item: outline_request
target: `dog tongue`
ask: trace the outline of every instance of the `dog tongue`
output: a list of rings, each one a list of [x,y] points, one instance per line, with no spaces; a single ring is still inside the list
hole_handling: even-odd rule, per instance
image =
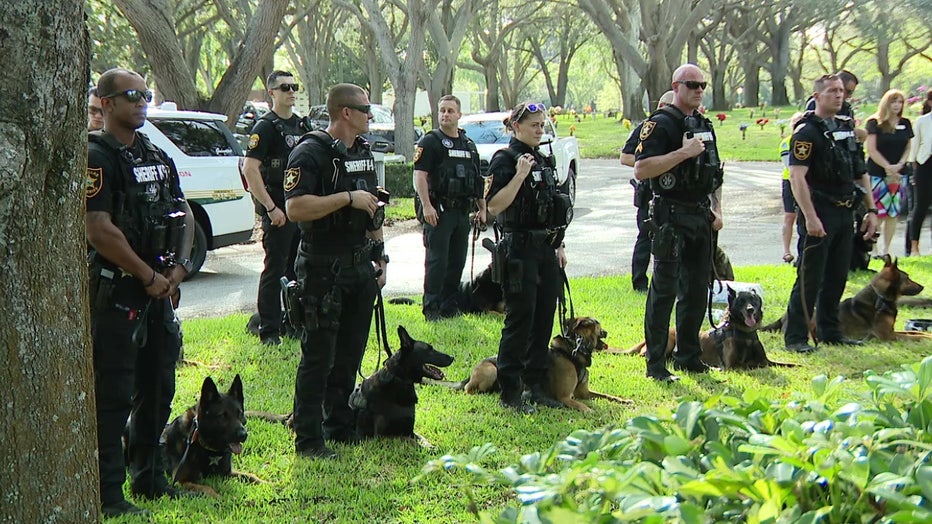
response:
[[[423,370],[428,377],[435,380],[443,380],[445,377],[444,373],[437,367],[429,364],[423,364]]]
[[[230,451],[235,454],[241,454],[243,449],[242,443],[236,442],[229,444]]]
[[[744,318],[745,316],[745,323],[749,328],[753,328],[757,325],[757,321],[753,314],[751,314],[745,313]]]

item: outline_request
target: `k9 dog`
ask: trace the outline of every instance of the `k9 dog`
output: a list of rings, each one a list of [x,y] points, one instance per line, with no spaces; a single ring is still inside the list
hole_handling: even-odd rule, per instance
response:
[[[444,380],[444,374],[439,368],[448,366],[454,361],[453,357],[434,349],[430,344],[413,339],[403,327],[398,326],[400,348],[385,362],[384,367],[363,381],[350,396],[349,403],[356,413],[357,435],[361,438],[386,437],[399,437],[427,443],[414,433],[415,417],[415,408],[418,400],[414,385],[423,379]]]
[[[728,287],[728,306],[721,327],[700,333],[701,360],[709,365],[729,369],[752,369],[770,366],[795,367],[793,364],[780,363],[769,360],[757,333],[762,317],[762,298],[754,291],[742,291],[738,293]],[[676,344],[676,328],[670,328],[666,349],[667,358],[671,356]],[[646,342],[642,341],[626,352],[646,355]]]
[[[161,437],[170,468],[169,472],[175,482],[189,489],[215,497],[220,496],[212,487],[198,483],[208,475],[234,477],[253,482],[262,482],[259,478],[247,473],[233,472],[232,467],[232,454],[241,454],[248,435],[245,425],[243,388],[241,378],[237,373],[227,393],[220,393],[210,376],[204,379],[198,404],[190,408],[166,426]]]
[[[608,334],[596,319],[589,317],[578,317],[568,320],[565,329],[569,336],[557,335],[551,340],[547,376],[547,393],[566,406],[584,412],[592,410],[579,399],[600,398],[626,404],[633,404],[633,401],[589,390],[589,376],[588,369],[591,365],[593,352],[607,348],[604,339]],[[495,391],[499,389],[497,378],[497,359],[493,357],[480,361],[473,370],[464,388],[469,394]]]

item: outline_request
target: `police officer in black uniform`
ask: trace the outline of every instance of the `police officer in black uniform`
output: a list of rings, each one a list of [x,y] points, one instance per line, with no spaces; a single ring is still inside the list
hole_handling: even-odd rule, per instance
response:
[[[124,69],[112,69],[102,74],[97,87],[104,114],[104,129],[89,134],[86,198],[86,233],[89,246],[89,292],[94,360],[101,504],[104,517],[147,512],[125,500],[121,489],[126,476],[121,436],[129,418],[128,451],[132,493],[147,499],[185,494],[170,487],[157,453],[160,435],[169,416],[175,387],[175,366],[181,346],[180,327],[171,303],[184,276],[191,270],[190,253],[193,241],[194,219],[181,191],[178,175],[173,162],[136,129],[143,125],[152,95],[141,76]]]
[[[261,219],[263,232],[264,266],[259,282],[257,303],[260,341],[268,345],[280,345],[283,322],[280,279],[285,276],[290,280],[294,280],[294,263],[299,238],[297,225],[288,220],[285,214],[285,199],[283,186],[284,172],[289,153],[304,133],[310,130],[303,119],[292,113],[299,87],[291,73],[277,70],[268,75],[267,86],[269,95],[272,100],[272,108],[255,123],[250,136],[243,171]]]
[[[286,208],[289,218],[298,223],[302,235],[296,264],[297,282],[288,286],[287,295],[289,317],[296,323],[303,319],[302,358],[297,371],[294,406],[294,425],[297,454],[308,457],[333,458],[337,455],[324,441],[355,443],[355,423],[348,402],[365,349],[377,290],[385,284],[388,257],[384,254],[381,225],[384,215],[382,205],[388,199],[377,185],[374,160],[367,142],[359,136],[368,131],[371,109],[366,92],[354,84],[338,84],[330,89],[326,100],[331,122],[326,130],[306,134],[291,153],[285,175]]]
[[[468,215],[470,210],[477,206],[476,220],[485,223],[485,201],[482,197],[483,183],[479,168],[479,157],[475,144],[458,126],[461,114],[459,98],[446,94],[439,101],[438,108],[440,127],[422,137],[415,149],[414,164],[414,184],[417,192],[416,207],[417,215],[422,224],[425,250],[425,270],[423,304],[423,314],[428,321],[457,315],[459,311],[456,297],[466,260],[470,227]]]
[[[635,192],[634,204],[637,209],[636,217],[638,229],[638,234],[633,248],[632,261],[632,286],[635,291],[647,293],[648,289],[648,282],[647,272],[650,261],[650,235],[648,229],[644,224],[649,214],[649,204],[653,197],[649,179],[636,182],[632,180]],[[636,148],[640,141],[640,132],[643,126],[643,121],[630,134],[622,149],[620,160],[621,164],[630,167],[634,167]],[[668,91],[663,94],[658,102],[657,111],[673,102],[673,91]]]
[[[677,376],[670,373],[665,365],[670,315],[676,300],[677,304],[676,324],[677,344],[674,368],[703,374],[710,368],[701,361],[698,335],[706,309],[713,231],[721,228],[720,190],[722,175],[711,122],[698,112],[706,85],[702,71],[695,65],[685,64],[675,70],[672,85],[675,99],[672,104],[655,113],[643,124],[636,152],[635,175],[638,180],[650,180],[655,197],[651,203],[650,222],[654,268],[647,299],[645,318],[645,337],[647,344],[647,377],[666,382],[678,380]]]
[[[502,283],[506,313],[498,355],[498,380],[501,386],[500,405],[524,413],[532,413],[536,410],[530,403],[554,407],[563,405],[545,393],[547,361],[556,305],[563,281],[560,271],[566,264],[563,240],[566,228],[572,218],[572,205],[568,196],[560,191],[556,179],[555,163],[552,157],[541,154],[539,146],[547,116],[544,105],[526,102],[514,108],[506,124],[515,133],[507,148],[499,151],[492,157],[489,168],[490,184],[486,197],[489,211],[504,234],[493,255],[493,280]]]
[[[816,80],[814,87],[815,110],[806,113],[794,130],[790,146],[790,183],[800,212],[797,219],[799,264],[787,311],[784,338],[787,350],[809,353],[817,348],[808,344],[809,322],[815,305],[818,309],[816,330],[819,340],[831,344],[860,344],[842,337],[838,317],[839,303],[846,284],[849,262],[848,257],[839,257],[837,253],[850,253],[853,240],[854,214],[858,198],[863,198],[868,210],[861,226],[865,239],[873,235],[878,222],[868,178],[863,169],[864,158],[859,154],[852,118],[838,114],[843,104],[845,89],[842,81],[837,75],[826,75]],[[865,191],[862,196],[854,187],[858,182]]]

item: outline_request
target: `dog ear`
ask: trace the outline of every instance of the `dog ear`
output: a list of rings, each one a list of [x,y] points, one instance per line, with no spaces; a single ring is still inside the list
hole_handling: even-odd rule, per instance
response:
[[[208,376],[203,380],[199,404],[199,412],[200,410],[200,405],[207,404],[215,400],[219,397],[219,392],[212,378]]]
[[[238,401],[241,406],[245,405],[244,404],[244,400],[243,387],[240,375],[236,374],[234,379],[227,393],[228,396],[232,397]]]
[[[732,305],[737,296],[737,294],[735,290],[730,286],[726,285],[726,287],[728,291],[728,302],[729,306]]]
[[[883,256],[884,263],[884,267],[888,267],[892,265],[895,265],[895,262],[888,253]]]
[[[398,333],[400,344],[400,349],[410,348],[414,346],[414,341],[403,326],[399,325],[398,328]]]

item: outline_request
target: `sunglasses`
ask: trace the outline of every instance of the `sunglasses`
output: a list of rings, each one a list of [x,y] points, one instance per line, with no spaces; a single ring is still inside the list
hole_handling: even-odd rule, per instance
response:
[[[707,88],[708,83],[704,81],[700,82],[701,81],[695,81],[690,80],[686,81],[679,81],[678,83],[684,85],[691,90],[695,90],[700,88],[704,90]]]
[[[353,109],[362,113],[367,114],[371,113],[371,104],[360,105],[354,104],[347,104],[342,106],[343,107]]]
[[[519,112],[513,122],[520,122],[521,119],[526,112],[535,113],[542,111],[546,108],[543,104],[527,103]]]
[[[147,103],[152,102],[153,96],[153,92],[150,90],[142,91],[134,89],[130,89],[125,91],[102,96],[99,98],[114,98],[120,96],[124,96],[130,103],[137,103],[144,98]]]
[[[283,92],[288,92],[290,91],[297,92],[301,86],[297,83],[289,84],[287,83],[284,83],[271,89],[277,89]]]

